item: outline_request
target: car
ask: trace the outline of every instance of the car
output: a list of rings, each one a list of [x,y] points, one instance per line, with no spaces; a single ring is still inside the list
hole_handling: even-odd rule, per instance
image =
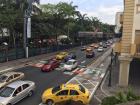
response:
[[[103,52],[104,51],[103,47],[100,47],[96,50],[99,52]]]
[[[112,44],[108,43],[107,42],[107,46],[110,46]]]
[[[95,55],[94,51],[89,49],[90,50],[86,50],[86,58],[91,58],[95,56]]]
[[[90,45],[90,47],[94,47],[95,44],[94,43]]]
[[[44,72],[48,72],[53,70],[58,67],[59,67],[60,63],[58,60],[49,60],[46,64],[42,66],[41,71]]]
[[[103,48],[107,48],[107,46],[104,42],[103,47]]]
[[[93,48],[91,47],[87,47],[86,50],[87,51],[91,50],[92,52]]]
[[[89,95],[90,95],[88,90],[81,85],[75,84],[62,84],[62,85],[47,89],[43,92],[42,99],[42,103],[49,105],[53,105],[57,103],[69,101],[70,100],[82,103],[86,105],[90,104],[89,103]]]
[[[61,52],[57,54],[56,57],[57,60],[63,60],[68,54],[68,52]]]
[[[5,73],[1,75],[0,76],[0,88],[2,88],[8,84],[12,82],[23,78],[24,77],[24,73],[20,72],[9,72]]]
[[[96,49],[100,46],[97,44],[95,44],[94,47]]]
[[[76,59],[76,54],[74,52],[70,52],[64,59],[65,63],[66,62],[71,59]]]
[[[86,46],[82,46],[81,48],[81,52],[82,51],[86,50]]]
[[[26,97],[28,96],[32,96],[34,92],[35,88],[35,83],[31,81],[16,81],[14,82],[13,82],[9,84],[5,87],[0,90],[0,105],[13,105],[20,101]]]
[[[72,71],[74,69],[78,66],[78,64],[77,60],[71,59],[72,60],[68,60],[64,65],[64,70]]]

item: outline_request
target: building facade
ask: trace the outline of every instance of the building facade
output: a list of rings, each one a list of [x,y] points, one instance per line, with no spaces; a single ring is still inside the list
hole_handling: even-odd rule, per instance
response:
[[[117,12],[116,14],[115,25],[116,23],[115,28],[115,34],[121,34],[122,29],[121,31],[122,27],[123,21],[123,12]]]
[[[119,52],[120,54],[119,58],[120,62],[120,67],[119,82],[119,86],[126,87],[128,86],[129,82],[129,72],[130,64],[134,57],[135,58],[140,57],[139,53],[140,51],[140,0],[124,0],[124,5],[123,22],[123,29],[122,38],[120,43],[116,44],[117,48],[116,52]]]

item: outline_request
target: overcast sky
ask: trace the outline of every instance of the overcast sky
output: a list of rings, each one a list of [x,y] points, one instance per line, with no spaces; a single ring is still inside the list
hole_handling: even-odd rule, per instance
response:
[[[84,13],[83,14],[85,13],[89,15],[88,16],[98,17],[102,22],[111,24],[115,24],[115,16],[116,12],[124,11],[123,10],[123,2],[124,0],[40,0],[41,2],[41,4],[51,3],[55,4],[61,2],[59,1],[64,2],[70,2],[72,1],[73,3],[73,5],[77,5],[78,6],[78,10],[82,12],[80,13]]]

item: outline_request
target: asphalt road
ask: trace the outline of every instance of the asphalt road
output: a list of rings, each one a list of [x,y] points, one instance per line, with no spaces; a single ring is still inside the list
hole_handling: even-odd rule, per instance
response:
[[[45,73],[40,71],[40,68],[32,67],[33,66],[29,66],[15,70],[18,71],[25,73],[25,76],[24,80],[28,80],[33,81],[36,83],[36,90],[33,96],[32,97],[28,97],[24,99],[15,105],[39,105],[41,102],[41,96],[45,89],[65,83],[73,77],[75,76],[75,74],[71,75],[66,74],[65,75],[63,71],[59,71],[53,70],[55,71],[47,72]],[[78,49],[75,51],[77,56],[77,60],[80,62],[85,62],[81,65],[87,65],[91,63],[99,56],[104,53],[102,52],[98,53],[100,52],[95,51],[95,57],[93,58],[87,59],[84,52],[79,49]],[[46,59],[48,59],[47,57]]]

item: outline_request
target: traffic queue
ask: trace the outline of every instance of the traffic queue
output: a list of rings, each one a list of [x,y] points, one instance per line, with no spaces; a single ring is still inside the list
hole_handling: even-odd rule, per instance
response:
[[[0,105],[13,105],[22,100],[23,98],[31,96],[34,94],[36,86],[34,82],[33,81],[25,80],[24,79],[25,75],[21,72],[17,72],[11,71],[12,72],[7,72],[0,75]],[[45,90],[42,95],[41,98],[42,102],[48,105],[53,105],[60,102],[70,100],[77,101],[84,104],[88,104],[89,102],[89,96],[90,94],[88,90],[82,86],[77,84],[61,84],[63,85],[56,86]],[[41,72],[47,72],[47,73],[57,69],[62,69],[60,70],[68,71],[72,72],[74,70],[78,67],[79,67],[79,71],[82,70],[86,70],[84,66],[81,66],[79,62],[76,59],[77,57],[75,52],[70,52],[62,51],[55,55],[55,57],[49,59],[44,61],[40,61],[37,65],[36,63],[36,67],[39,67]],[[105,43],[94,43],[88,46],[81,46],[81,51],[85,51],[85,56],[86,58],[90,58],[95,57],[95,50],[97,50],[97,52],[103,52],[105,48],[106,48],[112,44],[112,43],[113,42],[109,41]]]

